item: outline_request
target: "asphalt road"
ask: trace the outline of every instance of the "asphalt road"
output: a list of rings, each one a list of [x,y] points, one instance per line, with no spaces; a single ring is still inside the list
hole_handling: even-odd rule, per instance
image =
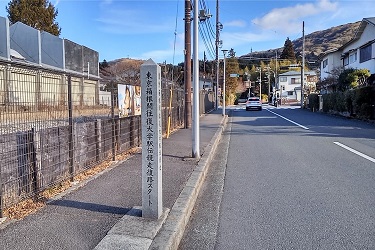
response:
[[[375,126],[362,122],[291,108],[277,108],[269,107],[259,111],[248,112],[240,108],[233,108],[227,134],[218,150],[217,158],[222,160],[213,165],[205,187],[200,196],[180,246],[180,250],[189,249],[375,249]]]

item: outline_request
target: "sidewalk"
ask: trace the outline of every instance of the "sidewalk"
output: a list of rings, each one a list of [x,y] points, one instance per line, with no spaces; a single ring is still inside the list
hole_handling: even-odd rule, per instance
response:
[[[226,120],[221,114],[221,109],[200,117],[200,152],[202,156],[199,161],[191,159],[192,149],[192,129],[181,129],[172,134],[169,139],[163,138],[163,206],[165,210],[162,217],[159,221],[150,221],[139,217],[141,210],[142,199],[141,184],[141,154],[136,154],[127,160],[115,163],[109,169],[87,181],[76,185],[75,190],[69,192],[61,198],[50,202],[46,207],[22,220],[11,223],[0,231],[0,249],[98,249],[176,249],[193,207],[208,166],[221,136]],[[0,224],[0,228],[5,226]]]

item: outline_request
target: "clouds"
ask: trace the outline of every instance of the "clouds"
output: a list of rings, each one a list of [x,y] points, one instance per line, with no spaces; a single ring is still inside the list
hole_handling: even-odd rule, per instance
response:
[[[292,6],[281,8],[276,9],[272,9],[270,12],[263,16],[252,20],[253,23],[265,29],[272,30],[276,31],[283,34],[292,34],[301,29],[302,20],[308,18],[315,17],[324,13],[331,13],[335,12],[338,8],[338,3],[333,2],[329,0],[320,0],[314,3],[309,3],[299,4]]]
[[[224,26],[227,27],[246,27],[246,21],[242,20],[232,20],[232,21],[224,23]]]
[[[101,13],[101,17],[95,20],[99,23],[99,27],[102,31],[113,34],[143,34],[162,33],[169,32],[174,29],[170,22],[164,21],[156,21],[151,18],[143,18],[148,15],[148,14],[138,10],[126,9],[119,9],[107,8]]]

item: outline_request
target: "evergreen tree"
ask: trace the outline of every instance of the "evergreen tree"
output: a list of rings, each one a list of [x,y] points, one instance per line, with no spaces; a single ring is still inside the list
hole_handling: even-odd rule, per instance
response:
[[[235,56],[235,52],[233,48],[231,48],[228,53],[228,55],[230,58],[234,58]]]
[[[58,24],[55,20],[58,14],[57,9],[47,0],[11,0],[6,8],[8,13],[8,17],[9,21],[13,24],[19,21],[29,26],[37,29],[43,31],[45,31],[57,36],[61,34],[61,29]]]
[[[294,51],[293,44],[289,38],[288,36],[284,44],[284,48],[280,56],[281,59],[286,59],[294,61],[296,60],[296,56]]]
[[[108,62],[104,59],[102,63],[99,63],[99,67],[100,69],[104,69],[108,67],[109,67],[109,66]]]

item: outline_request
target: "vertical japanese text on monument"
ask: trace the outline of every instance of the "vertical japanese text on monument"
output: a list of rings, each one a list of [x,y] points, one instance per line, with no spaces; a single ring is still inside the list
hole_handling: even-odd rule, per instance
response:
[[[147,178],[147,192],[149,199],[149,206],[152,205],[151,198],[151,194],[153,190],[154,174],[154,167],[155,163],[154,154],[154,146],[155,148],[154,141],[153,120],[154,116],[153,111],[154,103],[152,86],[153,82],[152,80],[152,76],[149,71],[146,75],[147,82],[146,87],[146,100],[147,104],[146,109],[146,129],[147,139],[146,143],[147,149],[147,157],[146,155],[147,163],[147,170],[146,174]]]

